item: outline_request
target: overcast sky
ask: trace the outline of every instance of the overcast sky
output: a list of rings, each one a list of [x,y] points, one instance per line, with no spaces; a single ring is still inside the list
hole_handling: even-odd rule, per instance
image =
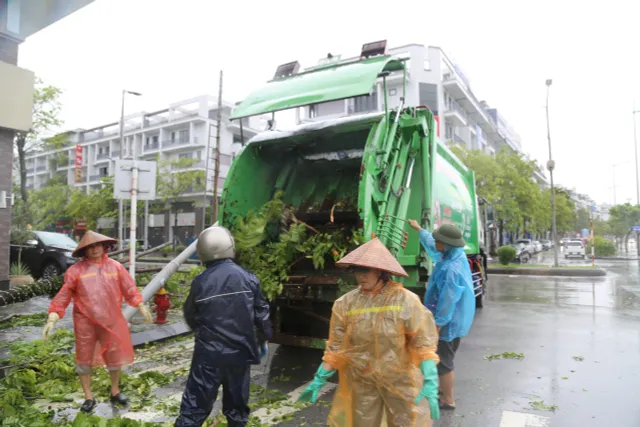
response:
[[[640,31],[638,27],[640,1],[611,0],[606,2],[565,0],[519,1],[473,1],[423,2],[394,3],[356,0],[307,3],[298,1],[126,0],[98,0],[85,8],[31,37],[20,48],[20,65],[33,71],[47,82],[62,88],[64,129],[87,128],[119,119],[121,88],[142,92],[144,97],[127,99],[127,112],[159,109],[172,102],[205,93],[217,94],[219,69],[225,69],[224,98],[236,101],[271,77],[278,64],[299,59],[303,67],[313,65],[328,52],[350,56],[358,53],[362,43],[387,38],[390,46],[417,43],[441,47],[463,69],[476,96],[499,110],[522,137],[524,150],[542,162],[548,158],[544,108],[546,78],[553,78],[550,101],[551,133],[558,183],[590,195],[600,202],[613,202],[614,163],[617,203],[636,200],[632,112],[635,99],[640,110]]]

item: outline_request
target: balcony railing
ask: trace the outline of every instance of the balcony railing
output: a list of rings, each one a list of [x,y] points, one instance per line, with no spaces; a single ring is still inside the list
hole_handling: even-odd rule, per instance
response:
[[[171,169],[174,170],[181,170],[199,168],[204,168],[205,166],[205,162],[203,161],[199,161],[189,165],[172,165]]]
[[[146,144],[143,147],[143,151],[147,152],[148,151],[158,150],[160,147],[160,143],[158,142],[152,142],[154,143]]]
[[[463,118],[467,119],[467,114],[463,108],[455,101],[451,99],[450,99],[449,103],[446,107],[446,110],[452,112],[456,112],[462,116]]]
[[[37,166],[36,168],[36,172],[41,172],[46,170],[48,168],[45,166]]]
[[[108,152],[101,152],[103,153],[98,153],[96,157],[97,160],[108,159],[110,157],[110,153]]]
[[[27,174],[33,174],[35,172],[35,168],[31,167],[33,168],[27,168],[26,170]]]
[[[170,148],[183,145],[187,145],[190,144],[190,138],[188,137],[186,138],[181,138],[171,141],[173,140],[167,140],[163,141],[163,148]]]
[[[466,141],[458,135],[454,134],[453,137],[454,142],[461,144],[462,144],[466,145]]]

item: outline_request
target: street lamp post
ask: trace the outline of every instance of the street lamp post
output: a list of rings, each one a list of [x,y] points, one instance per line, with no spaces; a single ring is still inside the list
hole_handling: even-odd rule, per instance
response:
[[[637,205],[640,205],[640,182],[638,160],[638,147],[636,127],[636,116],[635,118],[636,113],[640,113],[640,110],[636,110],[634,105],[633,115],[634,129],[635,162],[636,172],[636,189],[637,197],[636,201]],[[638,244],[640,237],[640,233],[636,232],[636,242],[637,252],[640,256],[640,244]]]
[[[136,92],[132,91],[128,91],[123,89],[122,92],[121,105],[120,128],[120,159],[124,158],[124,123],[125,101],[125,96],[127,93],[136,96],[141,96],[141,93]],[[124,241],[123,237],[124,231],[124,205],[122,199],[118,199],[119,216],[118,221],[118,229],[119,249],[124,249]]]
[[[552,206],[552,232],[554,244],[554,267],[558,267],[558,243],[557,234],[556,211],[555,188],[554,189],[553,171],[555,167],[555,163],[552,158],[551,140],[550,136],[549,113],[549,89],[552,83],[552,79],[547,79],[546,82],[547,89],[546,98],[546,114],[547,132],[549,151],[549,158],[547,165],[550,175],[551,198]]]

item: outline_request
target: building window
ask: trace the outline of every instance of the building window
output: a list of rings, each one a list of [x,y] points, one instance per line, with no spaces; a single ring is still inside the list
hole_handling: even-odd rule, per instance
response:
[[[202,151],[197,151],[196,154],[198,160],[200,161],[202,158]]]
[[[181,153],[183,154],[179,154],[179,159],[189,159],[193,158],[193,153]]]
[[[105,177],[109,175],[108,172],[108,167],[102,167],[99,169],[99,173],[101,177]]]
[[[176,133],[175,132],[171,132],[170,136],[170,140],[171,142],[175,142]]]
[[[182,142],[188,142],[189,138],[189,130],[180,130],[179,133],[179,141]]]
[[[451,125],[447,124],[445,124],[445,136],[448,140],[449,139],[453,138],[453,128]]]
[[[423,67],[425,71],[429,71],[431,70],[430,65],[430,61],[427,57],[427,59],[425,59],[423,63]]]
[[[362,113],[376,111],[378,110],[377,91],[372,91],[371,95],[367,95],[359,96],[354,98],[354,113]]]
[[[160,136],[156,135],[152,137],[152,141],[154,144],[158,143],[159,139],[159,137]]]
[[[395,88],[393,88],[389,90],[389,96],[396,96],[397,94],[397,89]]]
[[[244,145],[244,142],[240,136],[240,135],[233,134],[233,144],[237,144]]]

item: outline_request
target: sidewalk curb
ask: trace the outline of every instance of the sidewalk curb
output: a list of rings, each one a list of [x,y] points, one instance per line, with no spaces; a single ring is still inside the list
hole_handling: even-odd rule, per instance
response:
[[[596,260],[617,261],[640,261],[640,257],[595,257]]]
[[[557,268],[488,268],[487,272],[489,276],[490,274],[504,275],[518,275],[541,276],[552,276],[575,277],[601,277],[606,276],[606,270],[599,268],[579,269]]]
[[[188,325],[183,320],[175,323],[162,326],[156,328],[138,332],[132,332],[131,335],[132,343],[135,348],[148,344],[158,342],[188,334],[192,332]]]

